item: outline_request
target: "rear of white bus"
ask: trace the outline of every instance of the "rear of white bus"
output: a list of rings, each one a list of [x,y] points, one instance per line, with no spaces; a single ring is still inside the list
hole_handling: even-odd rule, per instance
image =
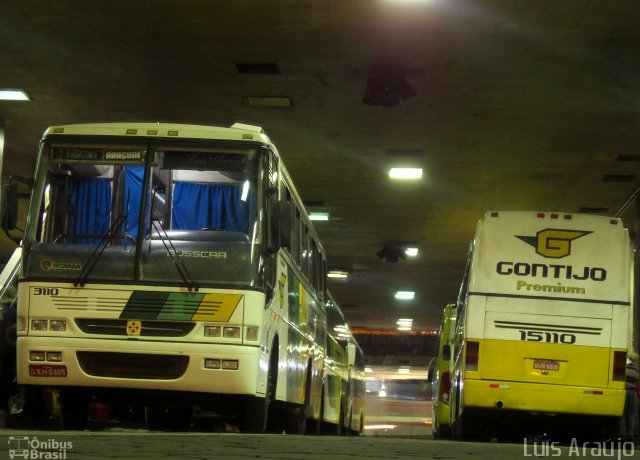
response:
[[[631,284],[630,279],[631,253],[628,233],[619,219],[574,214],[535,212],[490,212],[478,225],[474,243],[468,287],[465,298],[463,327],[459,328],[458,399],[455,416],[478,411],[503,418],[510,414],[534,414],[596,416],[613,423],[622,413],[624,402],[624,369],[629,342]]]

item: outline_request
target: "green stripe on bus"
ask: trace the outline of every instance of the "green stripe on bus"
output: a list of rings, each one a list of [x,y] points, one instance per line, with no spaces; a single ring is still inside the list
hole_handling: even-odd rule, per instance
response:
[[[128,301],[120,316],[121,319],[157,319],[157,317],[170,294],[169,292],[147,291],[134,291]]]
[[[157,320],[191,320],[198,309],[205,294],[194,294],[174,292],[169,294],[162,309],[158,315]]]

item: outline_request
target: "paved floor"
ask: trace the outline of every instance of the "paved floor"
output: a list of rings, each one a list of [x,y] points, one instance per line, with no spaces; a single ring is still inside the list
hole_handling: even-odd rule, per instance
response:
[[[640,452],[630,445],[595,446],[558,446],[548,443],[472,443],[436,440],[425,438],[392,438],[368,436],[353,437],[274,435],[249,435],[229,433],[151,433],[146,430],[127,429],[90,432],[33,431],[0,429],[0,459],[12,458],[55,458],[67,460],[102,459],[129,459],[133,460],[160,459],[302,459],[306,460],[323,459],[436,459],[440,460],[475,459],[506,460],[526,457],[585,458],[640,458]]]

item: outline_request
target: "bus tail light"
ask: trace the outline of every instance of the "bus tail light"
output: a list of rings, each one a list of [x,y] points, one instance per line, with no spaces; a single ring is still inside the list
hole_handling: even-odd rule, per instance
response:
[[[465,371],[478,371],[479,351],[479,342],[473,341],[466,341],[465,366]]]
[[[625,381],[626,361],[626,352],[618,351],[614,351],[613,368],[613,373],[612,381]]]
[[[450,378],[450,372],[443,372],[441,376],[440,387],[440,401],[446,404],[449,404],[450,396],[451,385]]]

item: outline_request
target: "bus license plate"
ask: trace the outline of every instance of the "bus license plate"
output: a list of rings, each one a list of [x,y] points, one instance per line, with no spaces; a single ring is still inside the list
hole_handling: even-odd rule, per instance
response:
[[[560,364],[558,361],[538,360],[534,360],[533,364],[533,368],[537,370],[558,371],[560,368]]]
[[[67,369],[65,365],[39,365],[29,364],[29,375],[32,377],[67,377]]]

